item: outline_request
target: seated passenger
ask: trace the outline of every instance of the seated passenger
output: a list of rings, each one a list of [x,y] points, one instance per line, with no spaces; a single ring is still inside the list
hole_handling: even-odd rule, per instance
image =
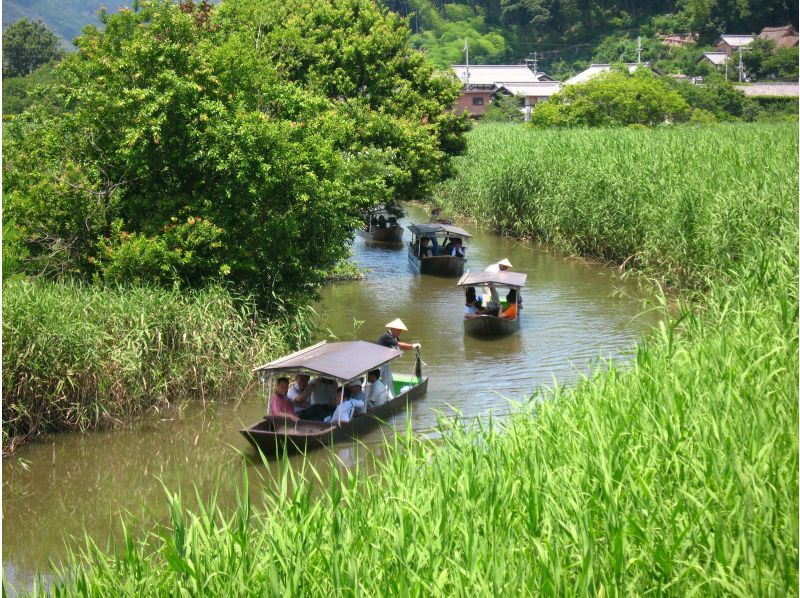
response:
[[[398,226],[398,221],[396,217],[391,215],[388,219],[388,227],[393,227]]]
[[[349,422],[357,415],[362,415],[366,413],[366,402],[360,379],[355,379],[348,382],[343,390],[343,393],[339,393],[338,400],[338,404],[331,417],[326,417],[324,421],[329,421],[338,425]]]
[[[470,319],[486,313],[486,311],[479,303],[476,294],[475,287],[467,287],[465,295],[465,306],[464,310],[465,318]]]
[[[319,377],[309,381],[309,386],[313,386],[310,402],[311,406],[299,412],[298,416],[302,419],[321,421],[326,417],[333,413],[335,406],[337,385],[335,380]]]
[[[294,382],[289,385],[287,397],[293,404],[295,413],[296,414],[310,406],[310,397],[316,385],[309,384],[310,376],[305,374],[296,374]]]
[[[462,240],[459,238],[454,238],[449,248],[448,254],[453,257],[465,258],[465,248],[462,247]]]
[[[269,402],[269,416],[284,416],[291,419],[297,419],[294,411],[294,407],[291,401],[287,397],[289,382],[288,378],[284,377],[279,377],[276,383],[273,394]]]
[[[376,369],[369,372],[367,377],[368,385],[367,383],[366,397],[367,409],[372,410],[384,404],[393,398],[391,393],[380,379],[380,370]]]
[[[427,237],[422,237],[420,240],[419,257],[429,257],[433,255],[433,250],[430,244],[430,239]]]
[[[499,314],[500,318],[515,319],[517,316],[517,293],[516,289],[511,289],[506,297],[507,305],[506,309]]]
[[[378,228],[383,229],[387,227],[387,223],[386,218],[382,213],[378,218]]]

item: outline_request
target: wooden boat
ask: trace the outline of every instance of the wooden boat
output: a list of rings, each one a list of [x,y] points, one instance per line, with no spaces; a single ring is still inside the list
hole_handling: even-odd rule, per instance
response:
[[[434,222],[425,224],[416,224],[409,226],[409,230],[412,234],[412,239],[408,248],[408,255],[409,261],[413,268],[422,274],[427,274],[450,277],[461,276],[466,262],[466,257],[456,257],[448,254],[449,244],[457,240],[461,242],[465,256],[467,248],[462,241],[472,236],[466,231],[458,227]],[[429,239],[431,243],[432,255],[423,255],[423,239]]]
[[[396,219],[393,214],[383,207],[380,207],[370,211],[366,214],[364,228],[356,229],[356,234],[368,242],[374,243],[398,245],[402,244],[402,240],[404,229],[398,224]],[[383,216],[382,220],[379,219]]]
[[[284,450],[301,450],[334,443],[339,440],[356,437],[360,434],[377,426],[399,411],[404,411],[410,403],[426,393],[429,378],[422,376],[422,364],[418,349],[413,375],[404,375],[392,372],[394,398],[374,409],[341,424],[298,419],[284,416],[267,416],[250,426],[239,431],[253,447],[266,455],[273,455]],[[306,374],[334,379],[340,385],[353,378],[359,377],[390,362],[401,355],[399,351],[364,341],[329,343],[323,342],[254,369],[259,375],[262,385],[262,393],[268,387],[267,396],[271,396],[272,378],[281,375]]]
[[[470,287],[481,286],[488,287],[491,291],[492,296],[499,296],[496,287],[516,289],[517,318],[502,318],[495,315],[477,313],[477,314],[464,314],[464,330],[468,335],[480,337],[492,337],[503,336],[517,331],[520,326],[520,289],[524,287],[527,275],[523,273],[505,271],[493,272],[466,272],[456,285],[460,287]],[[507,308],[506,300],[500,300],[501,312]]]

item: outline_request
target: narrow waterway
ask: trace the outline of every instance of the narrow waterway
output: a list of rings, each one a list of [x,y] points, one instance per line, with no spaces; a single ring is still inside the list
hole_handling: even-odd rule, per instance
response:
[[[317,308],[323,320],[320,338],[376,340],[387,322],[399,316],[410,329],[401,340],[421,342],[430,382],[427,396],[414,403],[411,425],[416,434],[434,434],[437,415],[458,412],[466,417],[507,413],[510,400],[524,400],[536,387],[569,382],[610,358],[627,359],[640,339],[655,322],[655,313],[646,314],[633,286],[622,284],[608,269],[555,255],[540,246],[480,232],[465,224],[474,234],[468,249],[468,268],[475,270],[506,257],[516,270],[528,274],[520,332],[497,340],[480,340],[463,335],[463,295],[454,280],[413,274],[405,249],[370,246],[358,238],[353,246],[356,262],[372,271],[365,280],[328,285]],[[29,588],[36,570],[46,573],[49,560],[60,561],[70,538],[83,538],[84,531],[102,545],[111,534],[120,531],[120,514],[147,527],[165,518],[164,486],[191,498],[196,487],[200,496],[208,497],[216,487],[223,503],[231,498],[245,468],[253,478],[267,475],[279,465],[262,466],[242,456],[254,454],[237,430],[259,418],[265,407],[255,395],[241,401],[209,406],[188,405],[179,416],[172,413],[162,419],[154,418],[129,430],[54,436],[47,442],[28,445],[3,462],[3,564],[6,580],[19,590]],[[341,468],[358,459],[358,449],[352,444],[336,445],[333,454],[322,450],[309,453],[314,464],[324,470],[333,455]],[[411,205],[402,223],[427,221],[427,212]],[[386,430],[377,430],[361,440],[374,447],[379,444]],[[393,366],[400,371],[413,369],[413,359],[408,354]],[[390,422],[402,427],[407,416],[403,413]]]

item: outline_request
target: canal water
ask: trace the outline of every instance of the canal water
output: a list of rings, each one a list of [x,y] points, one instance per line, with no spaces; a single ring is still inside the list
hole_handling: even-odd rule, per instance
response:
[[[415,275],[408,262],[406,248],[384,248],[356,239],[353,248],[355,261],[371,271],[364,280],[337,283],[324,288],[318,309],[322,322],[319,341],[325,338],[377,340],[388,321],[400,317],[409,329],[400,340],[421,342],[426,375],[431,376],[427,395],[414,404],[410,425],[417,435],[435,435],[437,416],[458,413],[463,417],[504,416],[513,401],[526,400],[537,387],[569,382],[599,366],[607,358],[629,359],[637,341],[653,326],[658,316],[647,312],[635,287],[621,282],[609,269],[553,254],[544,247],[475,230],[469,223],[458,223],[474,233],[468,248],[468,269],[479,270],[505,257],[512,261],[514,271],[528,274],[519,332],[504,338],[484,341],[463,335],[463,294],[452,279]],[[265,407],[256,393],[241,400],[207,406],[189,405],[179,414],[169,413],[126,430],[52,436],[48,441],[23,447],[15,456],[3,460],[3,566],[7,583],[18,589],[30,588],[35,571],[42,571],[46,583],[50,561],[60,562],[68,542],[79,546],[85,532],[102,545],[121,530],[120,518],[146,529],[166,518],[164,487],[182,492],[190,505],[195,488],[205,498],[217,487],[221,503],[231,499],[245,469],[253,481],[276,473],[280,463],[261,464],[245,457],[254,455],[237,430],[259,419]],[[351,466],[365,452],[350,442],[328,450],[310,452],[311,461],[320,469]],[[401,224],[428,221],[427,212],[412,204]],[[412,372],[414,363],[412,354],[395,361],[394,370]],[[360,439],[377,450],[387,428]],[[402,429],[408,423],[403,413],[390,422]],[[296,467],[302,459],[296,455],[290,463]]]

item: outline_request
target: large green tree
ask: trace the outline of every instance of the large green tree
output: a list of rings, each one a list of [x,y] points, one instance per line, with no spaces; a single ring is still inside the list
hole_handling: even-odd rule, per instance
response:
[[[324,1],[231,0],[216,8],[209,4],[159,2],[104,17],[105,30],[88,29],[59,68],[58,94],[67,109],[59,116],[38,107],[11,121],[6,137],[4,186],[9,210],[29,245],[31,262],[41,270],[102,277],[123,282],[135,279],[201,285],[210,278],[227,278],[268,305],[277,297],[290,300],[306,298],[343,254],[352,229],[363,210],[377,202],[418,196],[447,173],[449,155],[462,149],[465,122],[449,112],[459,87],[408,46],[409,30],[402,19],[365,0]]]
[[[6,27],[3,33],[3,77],[16,77],[30,75],[37,67],[61,57],[63,53],[60,47],[58,37],[40,21],[34,21],[24,18]]]

